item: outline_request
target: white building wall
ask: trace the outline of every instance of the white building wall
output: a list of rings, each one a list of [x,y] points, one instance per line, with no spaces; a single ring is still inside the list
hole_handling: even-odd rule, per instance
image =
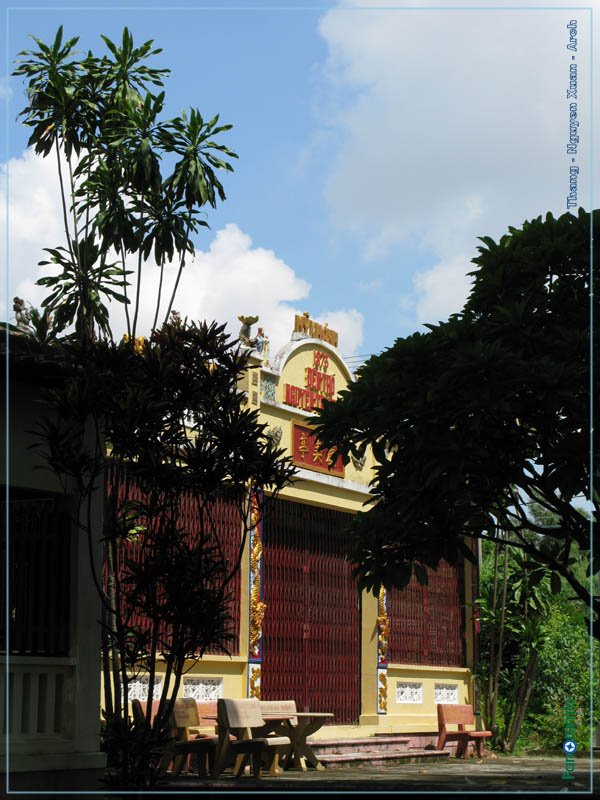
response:
[[[103,766],[106,757],[99,750],[100,660],[100,602],[91,578],[87,539],[73,527],[71,551],[71,632],[69,653],[66,657],[20,656],[3,655],[0,670],[3,690],[0,702],[0,718],[8,720],[0,738],[0,771],[64,770]],[[8,476],[4,458],[1,465],[0,484],[19,488],[51,493],[63,493],[62,488],[55,475],[47,470],[34,469],[42,463],[39,454],[28,446],[34,441],[29,431],[34,428],[39,409],[35,403],[40,392],[35,386],[12,380],[9,409],[9,441],[3,443],[3,452],[8,454]],[[92,517],[95,528],[93,554],[97,565],[101,564],[102,497],[99,491],[94,499]],[[54,580],[65,580],[58,573]]]

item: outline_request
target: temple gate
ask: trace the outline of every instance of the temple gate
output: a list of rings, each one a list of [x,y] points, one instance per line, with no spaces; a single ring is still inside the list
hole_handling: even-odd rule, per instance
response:
[[[294,699],[299,710],[334,712],[336,724],[351,724],[357,722],[360,712],[360,598],[343,550],[344,530],[353,515],[286,500],[279,500],[265,520],[263,531],[264,550],[263,583],[266,608],[263,631],[263,656],[261,690],[262,699]]]

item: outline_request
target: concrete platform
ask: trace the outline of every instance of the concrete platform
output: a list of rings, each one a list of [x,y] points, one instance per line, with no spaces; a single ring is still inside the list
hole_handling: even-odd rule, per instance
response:
[[[382,750],[378,752],[370,751],[346,751],[342,753],[319,754],[319,759],[326,767],[333,766],[349,766],[359,763],[369,766],[377,766],[394,761],[399,761],[411,763],[426,763],[432,760],[446,759],[450,757],[450,751],[443,751],[421,750],[417,749],[401,751]]]
[[[562,778],[566,757],[559,755],[543,757],[488,756],[483,761],[448,758],[423,765],[397,762],[377,766],[362,764],[343,767],[328,766],[325,771],[288,772],[279,777],[256,780],[249,776],[233,779],[230,773],[226,773],[217,781],[202,781],[194,775],[184,775],[157,788],[157,796],[178,797],[186,794],[213,797],[217,795],[316,794],[368,795],[382,793],[405,794],[409,795],[425,792],[463,795],[479,795],[483,793],[557,795],[589,796],[598,789],[598,778],[593,782],[593,765],[588,757],[576,757],[573,781],[567,781]],[[100,770],[89,770],[84,772],[14,774],[7,788],[3,778],[3,789],[8,788],[7,796],[15,795],[41,798],[64,796],[75,799],[86,797],[146,797],[151,792],[113,793],[103,791]]]

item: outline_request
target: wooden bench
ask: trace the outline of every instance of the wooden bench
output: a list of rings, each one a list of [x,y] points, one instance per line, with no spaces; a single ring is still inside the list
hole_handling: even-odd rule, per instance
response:
[[[478,757],[483,759],[484,751],[484,740],[492,736],[491,731],[466,730],[465,726],[476,724],[472,705],[438,704],[437,709],[439,736],[437,744],[437,750],[443,750],[447,740],[457,740],[456,757],[468,758],[468,741],[472,740],[475,744]],[[458,729],[454,731],[448,731],[448,725],[457,725]]]
[[[217,748],[218,738],[215,734],[216,714],[216,703],[198,703],[192,698],[183,698],[175,701],[172,716],[172,721],[175,732],[176,740],[173,745],[173,750],[176,757],[183,756],[174,775],[179,773],[188,760],[189,756],[197,756],[198,777],[207,777],[213,767]],[[208,727],[212,733],[204,733],[199,729]],[[209,717],[204,719],[201,714],[205,714]]]
[[[212,777],[218,777],[232,757],[237,757],[234,768],[234,777],[240,776],[248,760],[251,759],[253,776],[260,777],[263,757],[265,759],[271,776],[280,775],[278,764],[280,752],[289,749],[291,742],[288,736],[280,736],[260,735],[260,729],[265,727],[259,701],[255,698],[246,698],[241,700],[219,699],[217,703],[219,739],[217,757],[212,772]]]
[[[217,703],[198,703],[192,698],[183,698],[175,701],[170,721],[173,740],[167,747],[161,763],[161,771],[164,775],[171,764],[170,778],[178,776],[189,761],[191,756],[196,756],[199,777],[207,777],[214,763],[218,739],[215,733],[217,710]],[[132,700],[133,719],[138,723],[145,720],[146,705],[137,700]],[[151,719],[153,720],[158,710],[159,701],[152,701]],[[201,728],[208,729],[208,732],[202,732]]]

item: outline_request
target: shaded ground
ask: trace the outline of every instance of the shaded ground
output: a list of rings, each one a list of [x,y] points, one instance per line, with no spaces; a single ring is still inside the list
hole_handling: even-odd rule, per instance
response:
[[[534,757],[499,756],[485,758],[481,764],[474,760],[450,759],[441,763],[414,764],[400,763],[373,766],[361,765],[328,767],[325,771],[310,770],[305,773],[289,772],[278,778],[263,778],[259,782],[246,775],[237,780],[226,774],[216,781],[203,781],[193,776],[181,776],[174,781],[158,788],[159,796],[214,795],[317,794],[334,793],[343,796],[355,795],[436,793],[480,796],[487,793],[513,793],[549,795],[563,793],[583,796],[598,792],[598,777],[594,774],[596,765],[587,758],[576,758],[573,782],[562,779],[566,759],[560,756]],[[74,798],[90,796],[103,797],[144,797],[147,793],[110,793],[103,790],[101,770],[69,772],[17,774],[11,776],[8,796],[26,796],[36,798],[67,796]]]

